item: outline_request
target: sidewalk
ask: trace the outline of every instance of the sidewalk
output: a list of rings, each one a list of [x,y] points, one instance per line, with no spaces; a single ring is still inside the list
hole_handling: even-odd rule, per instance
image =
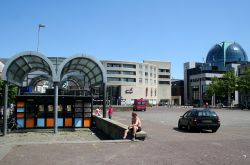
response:
[[[59,130],[56,134],[51,130],[41,130],[34,132],[35,131],[29,132],[11,132],[4,136],[0,134],[0,160],[10,151],[12,147],[17,145],[34,144],[47,144],[68,143],[90,143],[94,142],[96,143],[105,142],[109,142],[111,141],[100,132],[96,130],[91,130],[86,128],[78,130],[74,131],[64,130]]]

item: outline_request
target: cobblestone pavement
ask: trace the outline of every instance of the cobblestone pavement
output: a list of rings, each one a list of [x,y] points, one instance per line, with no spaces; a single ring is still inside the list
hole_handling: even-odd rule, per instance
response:
[[[54,134],[49,132],[41,133],[33,132],[25,133],[9,134],[4,137],[0,137],[0,151],[5,151],[1,158],[0,164],[6,164],[10,165],[49,164],[114,164],[143,164],[147,165],[158,164],[181,164],[185,165],[202,164],[231,164],[250,165],[250,111],[216,109],[215,111],[219,114],[222,125],[216,133],[212,133],[208,131],[190,133],[185,130],[181,131],[177,129],[177,123],[179,116],[183,114],[187,109],[183,108],[175,108],[157,107],[149,109],[147,112],[137,112],[143,121],[143,128],[148,134],[148,138],[144,141],[135,142],[127,141],[118,141],[100,140],[91,130],[82,130],[74,132],[61,132]],[[113,119],[121,122],[129,125],[130,121],[131,112],[114,112]]]

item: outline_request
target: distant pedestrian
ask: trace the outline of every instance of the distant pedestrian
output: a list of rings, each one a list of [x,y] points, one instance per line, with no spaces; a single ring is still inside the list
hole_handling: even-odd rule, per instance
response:
[[[95,111],[95,115],[100,116],[101,116],[101,111],[99,107],[97,107],[97,109]]]
[[[107,112],[108,114],[109,119],[112,119],[113,109],[111,105],[110,105]]]
[[[206,102],[205,107],[207,110],[208,106],[208,102]]]

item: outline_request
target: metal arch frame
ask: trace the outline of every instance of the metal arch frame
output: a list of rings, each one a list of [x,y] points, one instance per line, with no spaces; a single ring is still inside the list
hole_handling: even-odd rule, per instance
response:
[[[96,60],[94,57],[84,54],[75,54],[69,58],[65,59],[60,65],[58,69],[57,76],[57,82],[60,82],[64,75],[62,75],[63,70],[66,65],[71,65],[68,63],[75,59],[79,58],[86,59],[93,62],[95,64],[97,64],[89,71],[92,72],[93,68],[98,67],[99,67],[100,71],[102,75],[102,83],[98,85],[101,85],[103,90],[103,116],[105,119],[106,115],[106,98],[107,82],[107,78],[106,71],[100,61]],[[93,85],[97,85],[95,84],[90,84]]]
[[[63,76],[61,82],[60,80],[60,84],[68,80],[73,81],[77,84],[78,84],[79,88],[81,86],[85,86],[86,81],[85,81],[87,76],[83,76],[85,77],[82,79],[77,76],[82,75],[79,73],[71,72],[73,73],[69,73]]]
[[[43,75],[39,75],[33,78],[32,79],[29,84],[29,86],[33,86],[32,87],[36,86],[37,83],[41,81],[46,80],[50,82],[51,82],[51,80],[49,76],[44,74]]]
[[[16,60],[25,56],[34,56],[41,59],[41,63],[45,66],[45,63],[43,62],[46,62],[49,68],[45,67],[44,70],[47,71],[48,68],[51,71],[51,72],[52,81],[54,82],[55,90],[55,99],[54,106],[55,116],[57,119],[57,115],[58,93],[58,85],[56,72],[54,67],[52,63],[47,57],[40,53],[32,51],[23,51],[25,52],[21,52],[15,55],[10,59],[7,62],[4,66],[3,71],[2,77],[4,81],[4,103],[3,118],[4,120],[3,125],[4,123],[3,131],[3,135],[6,135],[7,133],[7,114],[8,96],[8,86],[9,82],[17,85],[18,86],[22,86],[21,82],[18,82],[12,79],[13,80],[9,80],[7,73],[12,65],[13,64],[17,61]],[[56,134],[57,130],[57,126],[55,123],[55,129],[54,131]],[[24,66],[26,65],[30,68],[27,61],[26,60],[26,64]],[[27,71],[23,70],[25,73],[23,74],[26,74]],[[23,59],[25,63],[25,59],[23,58]],[[43,70],[43,69],[42,67],[41,70]],[[39,65],[38,69],[40,67]],[[32,66],[31,69],[32,71]]]
[[[53,82],[57,82],[56,76],[57,78],[56,73],[54,67],[52,63],[47,57],[40,53],[32,51],[23,51],[25,52],[21,52],[17,54],[9,60],[8,60],[3,69],[3,76],[2,76],[4,81],[8,81],[7,72],[9,69],[9,68],[14,61],[15,63],[15,60],[21,57],[28,55],[30,55],[38,57],[42,59],[42,63],[44,61],[48,64],[51,71],[52,77]],[[15,83],[20,86],[22,86],[18,83]],[[14,83],[16,82],[11,82]]]
[[[64,60],[60,65],[58,69],[57,76],[57,82],[59,82],[62,77],[62,75],[61,75],[65,65],[72,60],[78,58],[83,58],[91,61],[95,63],[100,69],[103,75],[103,83],[107,83],[106,72],[102,64],[97,60],[93,57],[85,54],[77,54],[75,55],[74,55],[71,57]]]

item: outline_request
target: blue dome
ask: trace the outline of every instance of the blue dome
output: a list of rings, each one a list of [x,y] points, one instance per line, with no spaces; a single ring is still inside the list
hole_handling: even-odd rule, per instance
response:
[[[234,43],[223,42],[219,44],[216,44],[213,48],[212,47],[208,53],[206,60],[206,63],[209,63],[213,66],[225,66],[225,64],[232,63],[239,63],[248,61],[248,58],[244,50],[239,44],[234,42]]]

